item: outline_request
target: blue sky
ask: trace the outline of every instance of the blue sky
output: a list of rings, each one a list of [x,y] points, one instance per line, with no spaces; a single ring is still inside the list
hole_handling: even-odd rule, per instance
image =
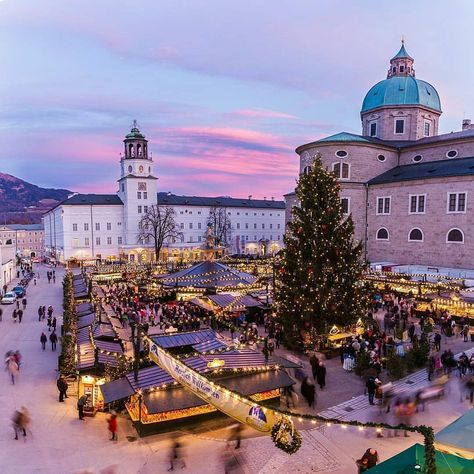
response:
[[[341,131],[360,132],[359,109],[369,87],[386,76],[390,57],[397,52],[404,34],[408,51],[415,59],[416,76],[433,84],[440,94],[443,110],[439,132],[459,131],[462,118],[474,118],[474,71],[470,43],[474,4],[470,1],[445,2],[440,0],[387,2],[373,1],[245,1],[140,1],[0,0],[0,141],[0,170],[42,186],[61,187],[84,192],[115,192],[119,169],[118,163],[123,137],[135,118],[150,141],[161,190],[184,194],[280,197],[293,188],[299,164],[294,149],[300,144]]]

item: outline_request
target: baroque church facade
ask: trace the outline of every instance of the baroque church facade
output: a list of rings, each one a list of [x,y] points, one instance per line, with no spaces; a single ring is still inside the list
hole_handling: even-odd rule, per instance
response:
[[[391,60],[387,78],[373,85],[364,98],[361,111],[362,131],[360,135],[343,132],[299,146],[296,150],[300,160],[300,174],[312,165],[315,156],[319,154],[325,166],[334,172],[341,186],[341,200],[344,213],[353,217],[355,228],[355,238],[363,242],[366,260],[372,263],[415,264],[437,267],[474,269],[474,127],[469,120],[463,120],[461,131],[438,135],[438,127],[442,110],[439,95],[431,84],[416,77],[413,58],[408,54],[403,43],[399,51]],[[287,220],[291,218],[291,208],[297,204],[295,192],[285,195]]]
[[[282,247],[285,221],[285,203],[272,198],[260,200],[249,198],[179,196],[165,192],[158,192],[158,180],[154,172],[154,163],[148,148],[148,141],[134,121],[132,129],[124,138],[124,149],[120,161],[120,175],[117,194],[74,194],[43,215],[45,257],[63,263],[72,260],[84,261],[95,260],[127,261],[145,263],[155,259],[153,242],[140,240],[140,221],[152,205],[166,206],[174,209],[175,219],[180,236],[172,241],[166,241],[160,257],[165,260],[169,258],[188,260],[201,258],[210,210],[214,208],[224,209],[231,227],[228,252],[236,254],[259,255],[275,254]]]

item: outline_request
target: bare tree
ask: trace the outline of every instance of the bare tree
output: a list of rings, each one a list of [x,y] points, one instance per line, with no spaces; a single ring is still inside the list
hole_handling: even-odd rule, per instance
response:
[[[231,243],[232,233],[232,228],[231,221],[228,215],[226,207],[214,206],[210,208],[207,224],[211,227],[214,238],[215,245],[218,247],[229,247]]]
[[[147,211],[142,217],[139,223],[139,234],[138,241],[141,243],[150,242],[154,243],[155,257],[158,262],[160,252],[166,240],[171,240],[173,241],[181,236],[183,232],[180,232],[175,218],[176,214],[172,207],[154,205],[149,207]]]

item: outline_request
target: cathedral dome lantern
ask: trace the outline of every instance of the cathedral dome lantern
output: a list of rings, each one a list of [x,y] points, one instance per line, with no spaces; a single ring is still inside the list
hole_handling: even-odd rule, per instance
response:
[[[136,120],[134,120],[130,132],[125,136],[124,143],[124,159],[148,159],[148,153],[147,144],[148,142],[145,137],[140,131]]]
[[[385,140],[415,140],[437,134],[439,117],[442,113],[440,99],[437,91],[432,85],[425,81],[415,78],[414,60],[407,52],[403,40],[401,47],[397,54],[390,61],[390,68],[386,78],[373,86],[367,93],[362,104],[361,115],[364,136],[376,137]]]

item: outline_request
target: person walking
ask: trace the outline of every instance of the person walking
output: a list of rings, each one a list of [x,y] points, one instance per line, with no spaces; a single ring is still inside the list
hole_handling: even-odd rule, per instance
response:
[[[87,403],[89,396],[90,395],[86,393],[79,398],[77,403],[77,407],[79,415],[79,419],[83,421],[85,421],[84,418],[84,407]]]
[[[53,329],[53,332],[55,332],[57,324],[57,320],[55,316],[53,316],[51,325]]]
[[[182,445],[177,436],[175,435],[172,441],[172,444],[170,452],[170,468],[167,470],[170,471],[174,470],[174,466],[179,462],[181,463],[181,467],[183,470],[186,466],[182,453]]]
[[[49,338],[51,343],[52,351],[56,351],[56,347],[58,339],[54,329]]]
[[[371,376],[367,379],[366,385],[369,402],[370,405],[374,405],[374,398],[377,386],[376,379],[375,377]]]
[[[0,307],[0,323],[2,321],[3,311]]]
[[[439,352],[441,348],[441,335],[437,332],[434,336],[434,344],[435,350]]]
[[[469,328],[469,324],[465,324],[463,327],[462,332],[463,338],[463,342],[468,342]]]
[[[51,330],[52,322],[52,317],[50,316],[48,316],[47,321],[48,332],[52,331]]]
[[[18,309],[17,312],[18,318],[18,322],[21,323],[22,321],[23,314],[23,310],[22,309]]]
[[[111,433],[111,437],[110,440],[113,441],[118,441],[117,432],[118,428],[118,424],[116,412],[112,410],[111,412],[111,416],[107,421],[108,425],[108,429]]]
[[[12,385],[14,385],[15,384],[15,380],[17,376],[19,371],[19,367],[13,356],[9,356],[6,362],[6,369],[10,377]]]
[[[27,299],[28,298],[24,297],[23,296],[22,303],[23,310],[26,310],[27,306]]]
[[[42,350],[45,351],[47,341],[47,337],[44,332],[42,332],[40,337],[41,347],[42,345]]]
[[[18,441],[18,432],[22,432],[24,437],[26,437],[27,433],[26,429],[29,423],[30,418],[28,412],[25,407],[21,407],[21,409],[15,411],[12,420],[12,424],[14,431],[15,436],[14,439]]]
[[[46,308],[43,304],[42,309],[42,319],[44,320],[46,316]]]
[[[42,319],[43,312],[42,307],[43,306],[39,306],[38,309],[37,313],[38,315],[38,321],[41,321]]]
[[[316,367],[316,379],[317,383],[322,391],[326,384],[326,368],[323,362],[321,361]]]
[[[301,393],[308,403],[308,407],[314,408],[315,400],[315,387],[311,380],[310,381],[309,377],[305,377],[301,384]]]
[[[67,394],[68,384],[64,376],[60,375],[59,379],[57,381],[57,387],[59,391],[59,402],[64,402],[64,398],[68,398]]]

